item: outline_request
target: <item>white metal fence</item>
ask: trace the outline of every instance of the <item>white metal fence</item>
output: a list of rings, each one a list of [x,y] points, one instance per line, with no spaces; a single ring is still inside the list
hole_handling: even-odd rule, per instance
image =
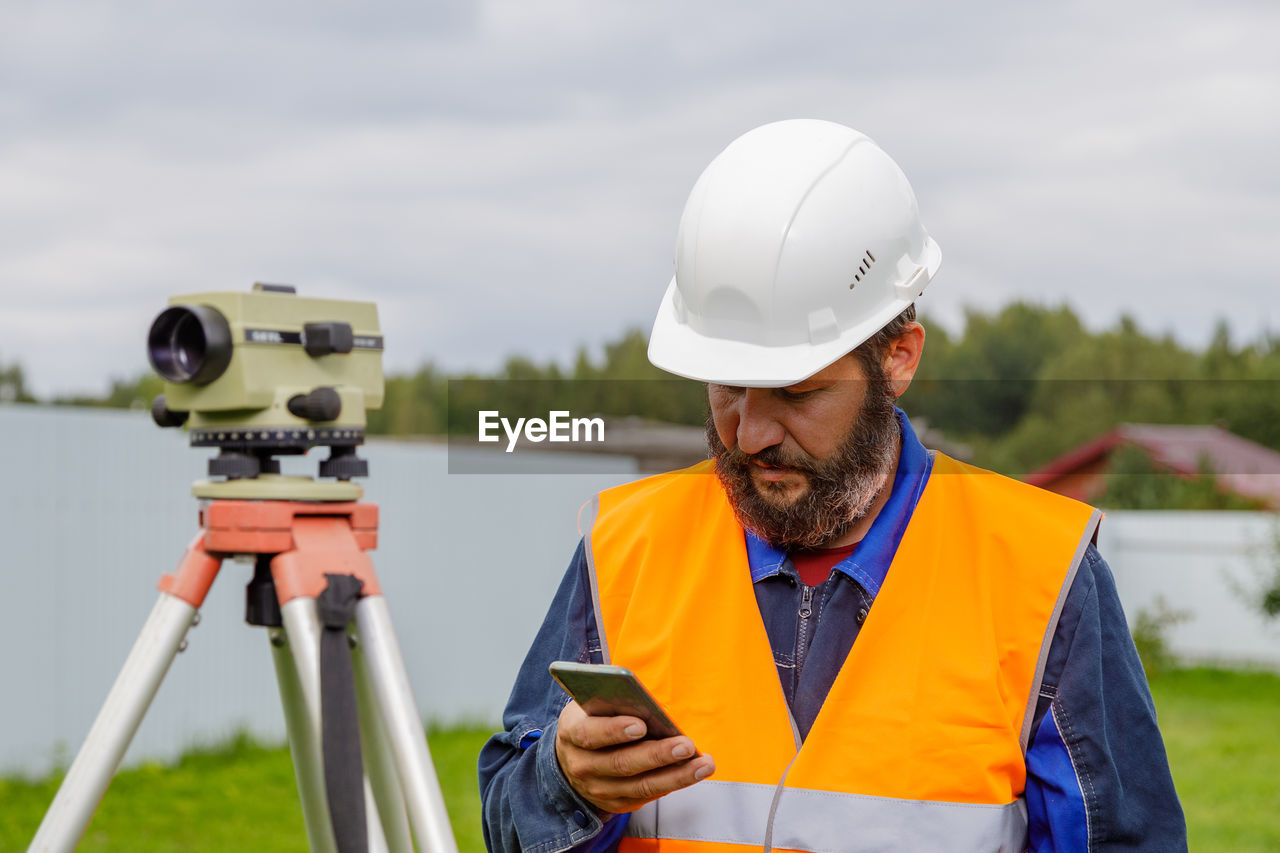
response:
[[[1140,611],[1177,613],[1182,620],[1168,627],[1166,635],[1172,653],[1188,661],[1280,668],[1280,621],[1268,622],[1247,598],[1258,591],[1264,574],[1280,562],[1280,516],[1271,513],[1243,512],[1119,511],[1108,513],[1101,526],[1098,546],[1112,568],[1131,627]]]
[[[159,575],[172,569],[197,529],[197,502],[189,493],[191,481],[202,478],[209,452],[186,447],[185,434],[157,429],[144,413],[0,405],[0,577],[7,642],[0,656],[0,772],[42,773],[77,749],[157,596]],[[360,453],[371,461],[365,499],[380,504],[380,545],[373,555],[422,713],[431,720],[497,719],[518,667],[577,543],[577,509],[596,491],[627,480],[628,459],[555,457],[557,474],[450,475],[445,446],[374,440]],[[222,738],[241,727],[263,738],[283,741],[283,722],[265,632],[244,624],[243,590],[252,568],[228,561],[224,566],[189,637],[189,649],[176,659],[125,760],[174,757],[192,744]],[[314,471],[314,459],[291,459],[285,470]]]
[[[144,413],[0,405],[0,574],[6,643],[0,658],[0,772],[42,773],[77,749],[157,595],[155,583],[176,561],[196,529],[196,500],[189,495],[190,482],[203,476],[207,452],[187,448],[184,434],[156,429]],[[381,506],[380,545],[374,556],[422,713],[430,719],[497,721],[515,672],[577,542],[576,510],[593,492],[631,478],[618,458],[556,456],[557,474],[450,474],[445,446],[373,440],[363,453],[372,464],[366,497]],[[1169,633],[1175,650],[1191,656],[1280,666],[1280,629],[1266,627],[1232,590],[1228,577],[1246,582],[1273,532],[1274,516],[1244,513],[1114,513],[1104,523],[1101,545],[1117,576],[1130,616],[1162,595],[1170,606],[1193,614]],[[283,740],[283,724],[264,631],[243,624],[243,588],[252,571],[245,566],[228,562],[208,599],[187,651],[177,658],[125,761],[172,757],[193,744],[221,738],[242,727],[265,739]],[[290,460],[296,471],[314,467],[314,460]]]

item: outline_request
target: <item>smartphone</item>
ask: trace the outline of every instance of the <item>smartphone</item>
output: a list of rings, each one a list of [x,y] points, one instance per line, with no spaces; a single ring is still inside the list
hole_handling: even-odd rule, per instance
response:
[[[550,663],[549,672],[585,711],[591,716],[608,716],[627,715],[637,717],[645,722],[647,729],[646,739],[660,739],[683,734],[657,702],[629,669],[620,666],[559,661]]]

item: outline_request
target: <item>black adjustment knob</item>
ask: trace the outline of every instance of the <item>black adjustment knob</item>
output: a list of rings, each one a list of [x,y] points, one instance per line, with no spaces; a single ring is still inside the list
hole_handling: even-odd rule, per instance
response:
[[[262,466],[259,458],[254,455],[223,449],[219,456],[208,461],[208,475],[213,476],[225,476],[229,479],[249,479],[256,478],[262,471]]]
[[[368,476],[368,461],[356,456],[354,447],[341,448],[332,446],[330,457],[319,464],[319,475],[323,477],[333,477],[344,481],[356,476],[363,477]]]
[[[336,420],[341,413],[342,408],[340,394],[332,387],[319,387],[306,394],[295,395],[288,400],[287,407],[290,413],[302,419],[315,422]]]
[[[351,324],[344,322],[324,322],[322,323],[308,323],[304,325],[303,332],[304,347],[309,356],[316,357],[336,353],[349,353],[353,350],[354,336]]]
[[[154,423],[163,428],[180,427],[188,420],[189,412],[170,410],[167,406],[165,395],[160,393],[153,401],[151,408],[151,413]]]

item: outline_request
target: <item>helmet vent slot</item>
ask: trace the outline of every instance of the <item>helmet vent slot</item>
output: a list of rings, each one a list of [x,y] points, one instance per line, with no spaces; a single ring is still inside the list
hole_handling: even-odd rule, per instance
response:
[[[849,285],[849,289],[854,289],[857,283],[861,282],[862,277],[868,274],[872,265],[876,260],[870,251],[866,250],[863,257],[860,261],[858,271],[854,276],[854,282]]]

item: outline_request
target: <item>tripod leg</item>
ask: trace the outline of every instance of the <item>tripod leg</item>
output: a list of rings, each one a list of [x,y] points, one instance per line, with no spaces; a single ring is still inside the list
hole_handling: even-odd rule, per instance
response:
[[[371,817],[367,823],[368,848],[369,853],[391,853],[382,825],[377,818],[379,814],[378,806],[369,777],[366,772],[363,781],[366,815]],[[412,853],[412,846],[407,849]]]
[[[310,846],[314,853],[328,853],[337,849],[330,817],[325,786],[321,739],[321,717],[319,643],[320,625],[313,598],[301,597],[282,605],[281,612],[285,630],[271,629],[271,643],[301,803]],[[388,850],[383,828],[375,819],[368,823],[369,849],[373,853]],[[367,815],[379,815],[370,781],[366,778],[364,782]]]
[[[368,595],[360,600],[356,609],[356,620],[365,658],[404,790],[409,817],[420,848],[428,853],[458,853],[439,784],[427,745],[423,724],[416,707],[399,647],[395,639],[385,598],[380,595]]]
[[[404,798],[397,774],[391,741],[379,710],[375,689],[365,659],[362,643],[355,646],[352,653],[358,700],[362,747],[367,778],[371,786],[376,806],[369,814],[377,814],[390,849],[399,853],[413,853],[413,842],[404,806]]]
[[[29,849],[33,851],[71,851],[81,838],[194,619],[196,608],[181,598],[162,592],[41,824]]]
[[[336,853],[336,846],[329,815],[323,775],[319,673],[319,622],[315,612],[314,599],[297,598],[281,607],[284,631],[271,630],[272,649],[302,810],[310,847],[313,853]]]

